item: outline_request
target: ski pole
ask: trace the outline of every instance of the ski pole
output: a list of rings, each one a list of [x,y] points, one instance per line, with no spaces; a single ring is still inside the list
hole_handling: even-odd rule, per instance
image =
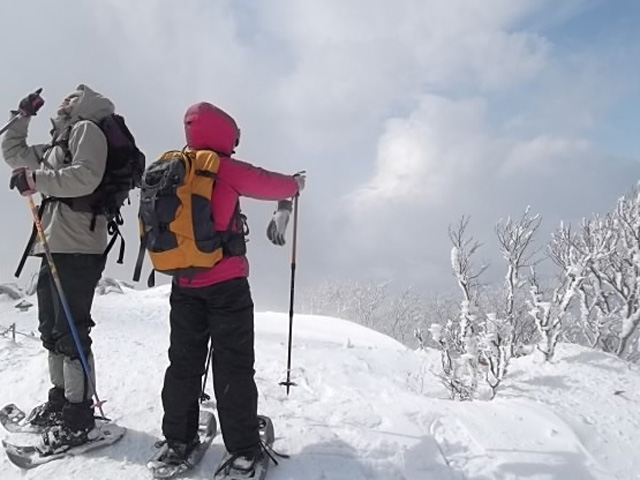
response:
[[[15,112],[15,114],[9,121],[5,126],[0,129],[0,135],[4,134],[11,126],[14,123],[20,118],[22,118],[24,115],[19,112]],[[31,95],[38,95],[32,101],[33,105],[32,106],[36,108],[36,110],[40,108],[44,103],[44,100],[40,96],[43,89],[39,88]]]
[[[200,397],[200,402],[203,403],[211,399],[210,395],[205,392],[206,383],[212,359],[213,351],[213,342],[211,339],[211,345],[209,351],[208,357],[206,363],[204,378],[202,385]]]
[[[85,354],[80,342],[79,336],[71,314],[70,308],[65,295],[63,291],[61,281],[59,276],[47,241],[38,214],[38,210],[33,199],[32,195],[28,195],[28,202],[38,234],[40,240],[44,249],[49,268],[61,302],[80,360],[85,375],[95,400],[94,406],[98,408],[102,416],[106,418],[102,409],[103,401],[100,401],[95,385],[90,374],[90,368]]]
[[[295,281],[296,261],[297,239],[298,209],[298,205],[299,193],[294,198],[294,211],[293,234],[292,246],[291,265],[290,298],[289,311],[289,327],[288,350],[287,373],[287,379],[285,382],[281,382],[280,385],[286,386],[288,396],[291,386],[296,386],[296,384],[290,380],[291,368],[292,346],[293,317],[294,315],[294,299]]]
[[[0,129],[0,135],[4,134],[11,126],[14,123],[20,118],[20,115],[19,114],[12,117],[7,124]]]

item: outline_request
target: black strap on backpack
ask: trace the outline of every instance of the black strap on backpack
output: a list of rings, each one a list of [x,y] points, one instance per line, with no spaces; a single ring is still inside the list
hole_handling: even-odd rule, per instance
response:
[[[111,219],[107,222],[107,228],[108,234],[112,237],[107,246],[103,254],[104,258],[108,256],[108,254],[115,244],[118,237],[120,237],[120,249],[117,264],[123,264],[124,259],[125,247],[125,243],[124,238],[121,232],[119,227],[123,225],[124,221],[119,210],[116,215]]]
[[[133,280],[137,283],[140,279],[142,266],[144,260],[147,243],[147,233],[142,235],[140,242],[140,246],[134,270]],[[155,279],[150,276],[147,283],[149,287],[152,287],[151,283],[155,284]],[[154,270],[150,273],[153,274]]]
[[[37,236],[37,229],[35,223],[33,225],[32,231],[24,251],[14,275],[17,279],[21,274],[27,259],[30,254],[32,248]],[[43,199],[38,209],[38,218],[41,219],[45,208],[47,203],[50,203],[52,200],[48,197]]]
[[[107,226],[108,234],[112,237],[103,253],[103,257],[107,257],[109,253],[114,246],[118,237],[120,237],[120,247],[117,263],[122,265],[124,261],[125,245],[124,238],[119,227],[125,223],[119,211],[114,218],[108,221]],[[17,279],[21,275],[27,259],[30,255],[32,248],[37,236],[37,229],[34,223],[31,233],[14,275]],[[52,197],[45,197],[38,209],[38,218],[41,219],[46,205],[60,199]]]

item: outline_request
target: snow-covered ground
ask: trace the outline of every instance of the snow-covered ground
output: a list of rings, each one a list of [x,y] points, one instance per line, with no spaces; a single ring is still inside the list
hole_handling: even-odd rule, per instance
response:
[[[640,479],[640,376],[637,368],[609,356],[574,346],[561,345],[555,364],[543,364],[533,356],[515,360],[497,400],[453,403],[432,373],[440,363],[437,352],[413,352],[383,335],[340,319],[299,315],[295,316],[292,380],[297,383],[288,397],[280,383],[286,376],[288,314],[259,312],[256,317],[257,381],[260,392],[260,411],[272,417],[276,428],[276,449],[292,455],[270,470],[269,480],[357,480],[362,479],[399,480],[510,479],[563,480]],[[93,314],[98,324],[94,331],[99,393],[107,401],[104,412],[129,430],[121,443],[80,457],[59,460],[26,472],[19,471],[0,452],[0,479],[82,479],[137,480],[150,477],[145,465],[160,434],[161,409],[160,396],[168,343],[168,287],[98,296]],[[27,409],[43,399],[48,388],[45,354],[37,339],[18,336],[16,343],[6,336],[0,338],[0,404],[15,402]],[[18,313],[13,307],[16,301],[0,300],[0,330],[16,321],[19,332],[35,331],[36,312]],[[184,478],[209,479],[224,450],[219,436],[199,467]]]

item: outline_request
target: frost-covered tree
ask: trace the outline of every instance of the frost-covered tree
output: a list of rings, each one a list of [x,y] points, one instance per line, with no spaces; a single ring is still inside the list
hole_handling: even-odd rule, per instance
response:
[[[500,385],[507,373],[509,364],[512,354],[511,350],[512,330],[513,328],[511,323],[505,319],[499,319],[495,313],[489,313],[486,317],[483,330],[479,337],[480,351],[481,358],[485,366],[485,379],[491,390],[491,399],[494,398]]]
[[[611,262],[603,274],[604,281],[608,284],[615,296],[619,305],[618,311],[620,320],[620,343],[617,351],[618,355],[624,357],[630,352],[631,341],[637,334],[640,323],[640,190],[637,186],[630,194],[622,198],[618,203],[614,216],[619,238],[615,254],[610,256]]]
[[[349,319],[350,297],[350,288],[348,283],[341,283],[334,281],[327,281],[310,291],[304,292],[301,296],[301,309],[306,312],[313,314],[332,316]]]
[[[568,320],[573,320],[572,325],[567,326],[564,335],[572,341],[608,351],[613,347],[610,340],[615,339],[616,348],[618,336],[615,330],[617,311],[615,295],[607,285],[606,273],[610,268],[611,259],[616,253],[619,236],[613,214],[608,214],[604,216],[595,216],[590,220],[583,220],[580,233],[576,239],[576,246],[585,256],[589,255],[591,259],[584,280],[579,284],[577,294],[578,312]]]
[[[526,304],[522,300],[526,293],[526,279],[522,279],[521,272],[524,268],[530,268],[534,263],[534,257],[537,251],[533,247],[534,237],[540,226],[541,222],[539,215],[532,215],[528,206],[521,217],[516,220],[509,218],[498,222],[495,229],[499,244],[501,253],[507,264],[507,271],[505,277],[505,284],[504,309],[502,315],[504,319],[510,326],[511,333],[510,342],[513,348],[521,339],[515,336],[524,334],[524,325],[518,325],[526,322],[526,317],[522,307]]]
[[[457,320],[451,319],[443,326],[439,324],[432,324],[430,331],[433,340],[439,345],[441,352],[442,372],[439,376],[442,382],[448,390],[452,399],[469,400],[473,399],[478,387],[478,337],[479,327],[478,323],[477,288],[478,279],[487,267],[483,266],[476,269],[473,263],[474,256],[480,245],[472,237],[467,235],[469,217],[462,217],[457,226],[449,226],[449,237],[453,245],[451,252],[451,262],[455,277],[463,297],[459,305]]]
[[[551,256],[563,270],[565,286],[571,279],[575,287],[573,291],[569,288],[565,292],[576,305],[572,312],[567,312],[564,317],[572,322],[564,333],[566,339],[615,353],[623,358],[632,359],[637,356],[640,325],[640,191],[637,186],[627,195],[621,198],[612,212],[583,221],[579,234],[569,237],[566,229],[560,231],[559,237],[555,239],[555,254]]]
[[[637,348],[637,340],[640,323],[640,190],[637,186],[630,193],[619,200],[614,211],[606,215],[583,222],[580,248],[592,257],[587,279],[579,287],[580,304],[579,326],[587,344],[597,348],[613,351],[622,358],[629,358]]]
[[[561,270],[558,281],[559,285],[550,292],[543,291],[536,275],[535,268],[531,266],[530,289],[531,297],[529,302],[530,314],[534,319],[542,340],[537,347],[547,362],[553,358],[556,346],[562,332],[563,321],[568,314],[571,302],[587,275],[594,259],[599,254],[597,246],[593,251],[583,249],[580,240],[572,232],[571,227],[561,224],[558,230],[552,234],[552,239],[548,246],[548,255]]]
[[[351,299],[352,303],[351,307],[358,322],[368,327],[375,327],[378,322],[378,328],[382,327],[381,323],[385,323],[385,320],[376,319],[375,315],[387,299],[389,282],[379,283],[362,283],[354,282],[351,294]]]
[[[418,340],[419,348],[424,349],[428,347],[440,348],[438,342],[433,341],[433,339],[429,334],[434,324],[444,328],[452,318],[456,317],[459,307],[459,301],[451,295],[436,294],[431,298],[424,301],[424,311],[421,319],[414,328],[413,332],[414,338]]]
[[[407,287],[401,291],[398,295],[388,297],[387,307],[382,312],[381,317],[385,319],[384,328],[384,332],[405,344],[409,343],[412,335],[422,322],[425,315],[425,305],[424,301],[415,291],[413,287]]]
[[[309,292],[304,292],[301,296],[302,310],[314,314],[333,316],[353,321],[369,327],[379,329],[386,320],[376,317],[387,298],[389,283],[385,282],[379,283],[354,281],[354,280],[342,282],[331,281],[322,283],[319,287]]]

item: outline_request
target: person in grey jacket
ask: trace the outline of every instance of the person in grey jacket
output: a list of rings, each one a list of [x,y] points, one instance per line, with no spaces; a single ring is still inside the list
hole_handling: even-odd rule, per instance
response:
[[[41,222],[78,334],[81,346],[86,356],[95,385],[94,364],[91,346],[90,329],[95,325],[91,316],[91,308],[95,289],[105,266],[105,250],[107,243],[107,226],[105,216],[94,217],[93,213],[73,210],[65,201],[91,194],[100,184],[106,167],[107,155],[107,139],[96,123],[103,118],[114,113],[114,106],[111,101],[85,85],[79,85],[60,105],[53,123],[51,143],[28,146],[26,142],[29,122],[44,102],[38,94],[32,94],[20,103],[19,116],[11,125],[2,142],[2,150],[5,160],[13,170],[10,185],[23,195],[42,194],[44,205],[41,215]],[[31,424],[45,427],[45,442],[54,448],[58,445],[77,445],[87,441],[87,435],[95,427],[91,390],[85,377],[78,351],[71,332],[41,245],[36,241],[30,254],[42,256],[37,286],[39,329],[44,347],[48,350],[48,364],[51,383],[47,401],[34,409],[30,417]]]

